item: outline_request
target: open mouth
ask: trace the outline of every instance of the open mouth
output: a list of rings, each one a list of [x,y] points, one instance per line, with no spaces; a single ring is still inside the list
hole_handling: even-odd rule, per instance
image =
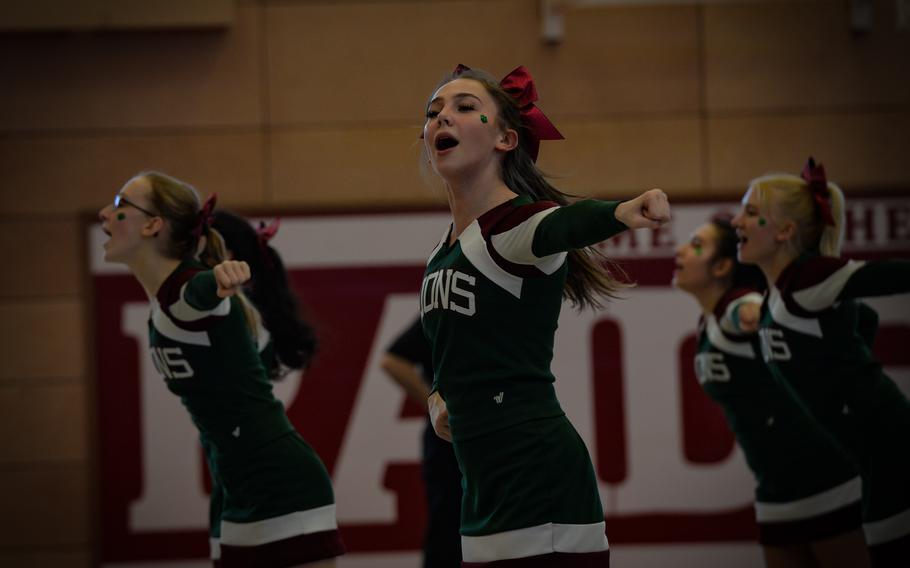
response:
[[[435,139],[435,143],[434,143],[436,151],[444,151],[453,148],[459,144],[459,141],[451,135],[446,133],[440,133]]]

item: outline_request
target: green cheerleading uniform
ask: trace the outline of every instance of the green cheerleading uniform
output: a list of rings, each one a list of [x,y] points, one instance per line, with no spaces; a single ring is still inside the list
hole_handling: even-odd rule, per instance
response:
[[[224,488],[217,470],[217,466],[215,462],[215,447],[204,435],[200,433],[200,441],[210,473],[211,489],[209,508],[210,557],[213,563],[213,568],[221,568],[221,545],[220,541],[221,523],[221,517],[224,506]],[[273,343],[269,332],[262,324],[261,318],[257,315],[257,325],[256,340],[261,362],[266,369],[271,367],[272,361],[275,356]]]
[[[332,484],[321,460],[291,425],[280,402],[275,398],[257,346],[248,328],[240,298],[235,296],[225,299],[219,298],[213,272],[193,261],[185,261],[163,282],[152,303],[149,332],[152,359],[170,391],[179,396],[200,433],[212,471],[221,486],[220,561],[223,568],[285,566],[334,557],[344,552],[337,530]]]
[[[627,229],[613,215],[618,203],[587,200],[564,206],[519,195],[479,216],[451,245],[449,229],[430,256],[420,292],[420,308],[424,329],[432,348],[434,387],[446,402],[456,456],[463,473],[464,493],[461,530],[464,566],[481,566],[504,560],[552,558],[571,566],[586,562],[608,563],[609,553],[603,513],[592,464],[583,442],[568,421],[557,400],[550,368],[554,340],[568,268],[567,251],[595,244]]]
[[[744,302],[761,303],[762,295],[747,289],[731,289],[719,300],[712,314],[700,319],[695,365],[696,375],[705,393],[722,407],[729,425],[756,480],[755,507],[760,543],[769,546],[780,546],[810,542],[845,533],[860,527],[861,482],[855,467],[847,455],[770,376],[761,359],[756,334],[741,333],[735,324],[737,309]]]
[[[857,262],[833,257],[802,256],[789,265],[771,288],[762,309],[760,336],[763,357],[773,375],[821,426],[832,435],[856,463],[863,481],[863,526],[874,566],[910,566],[910,424],[910,402],[883,372],[863,337],[863,316],[857,298],[910,292],[910,261]]]

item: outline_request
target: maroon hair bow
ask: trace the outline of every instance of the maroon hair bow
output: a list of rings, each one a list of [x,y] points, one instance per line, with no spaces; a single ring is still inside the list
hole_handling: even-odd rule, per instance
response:
[[[802,179],[806,181],[817,211],[820,217],[826,225],[835,226],[835,222],[832,214],[830,200],[830,192],[827,186],[827,180],[824,168],[822,164],[817,164],[811,156],[810,156],[801,173]]]
[[[214,220],[214,216],[213,213],[217,199],[217,194],[213,193],[204,203],[197,215],[196,223],[191,232],[192,236],[197,240],[201,237],[204,230],[211,226]]]
[[[270,270],[275,266],[272,257],[268,250],[270,241],[277,233],[280,226],[280,218],[276,218],[267,225],[262,220],[256,230],[258,245],[266,268]]]
[[[562,140],[564,137],[538,107],[534,104],[538,99],[537,91],[529,71],[523,66],[519,66],[509,73],[500,81],[500,85],[516,102],[520,110],[521,116],[530,133],[530,144],[527,150],[533,161],[538,159],[540,140]],[[452,75],[457,76],[471,68],[458,63]]]

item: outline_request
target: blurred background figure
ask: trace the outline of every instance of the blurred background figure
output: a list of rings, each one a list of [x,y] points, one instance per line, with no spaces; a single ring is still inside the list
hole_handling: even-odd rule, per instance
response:
[[[762,359],[757,336],[757,319],[765,285],[762,273],[754,266],[741,264],[737,258],[738,238],[728,216],[719,216],[697,228],[689,240],[677,248],[673,285],[692,296],[703,310],[698,325],[698,352],[694,362],[697,379],[706,393],[721,406],[756,480],[755,499],[756,519],[767,568],[861,567],[870,565],[861,526],[860,496],[861,484],[857,470],[844,451],[771,376]],[[821,502],[824,506],[812,508],[809,502]]]
[[[868,326],[859,299],[910,292],[910,261],[901,259],[859,261],[841,257],[845,223],[845,198],[839,186],[827,180],[824,168],[810,157],[800,175],[768,174],[752,180],[733,223],[740,239],[739,261],[760,267],[769,290],[762,308],[759,334],[763,356],[773,376],[844,449],[857,465],[863,482],[863,526],[874,567],[910,566],[910,446],[905,435],[895,441],[893,432],[910,433],[910,401],[884,372],[881,364],[872,354],[868,344]]]
[[[427,524],[423,547],[423,568],[457,568],[461,567],[460,514],[462,495],[462,479],[451,443],[439,438],[435,433],[427,415],[421,443],[421,472],[425,487],[427,510]],[[425,408],[432,383],[432,361],[430,347],[423,332],[419,316],[407,329],[402,332],[388,348],[381,361],[381,367],[407,394],[421,408]]]

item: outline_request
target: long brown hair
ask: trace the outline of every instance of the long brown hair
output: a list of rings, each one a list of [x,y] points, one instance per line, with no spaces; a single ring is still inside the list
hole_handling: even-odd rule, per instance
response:
[[[475,80],[483,86],[497,104],[500,130],[512,129],[518,132],[519,142],[516,148],[506,153],[501,164],[501,177],[506,186],[519,195],[527,195],[536,201],[545,200],[568,206],[576,196],[562,192],[548,182],[545,175],[537,166],[527,150],[531,145],[531,132],[522,119],[518,105],[513,97],[503,90],[498,81],[487,72],[476,69],[465,69],[454,72],[441,81],[437,89],[452,80],[461,78]],[[620,266],[594,247],[568,251],[568,273],[563,294],[576,307],[581,310],[587,307],[598,309],[604,307],[604,301],[618,297],[622,289],[631,287],[625,272]]]

